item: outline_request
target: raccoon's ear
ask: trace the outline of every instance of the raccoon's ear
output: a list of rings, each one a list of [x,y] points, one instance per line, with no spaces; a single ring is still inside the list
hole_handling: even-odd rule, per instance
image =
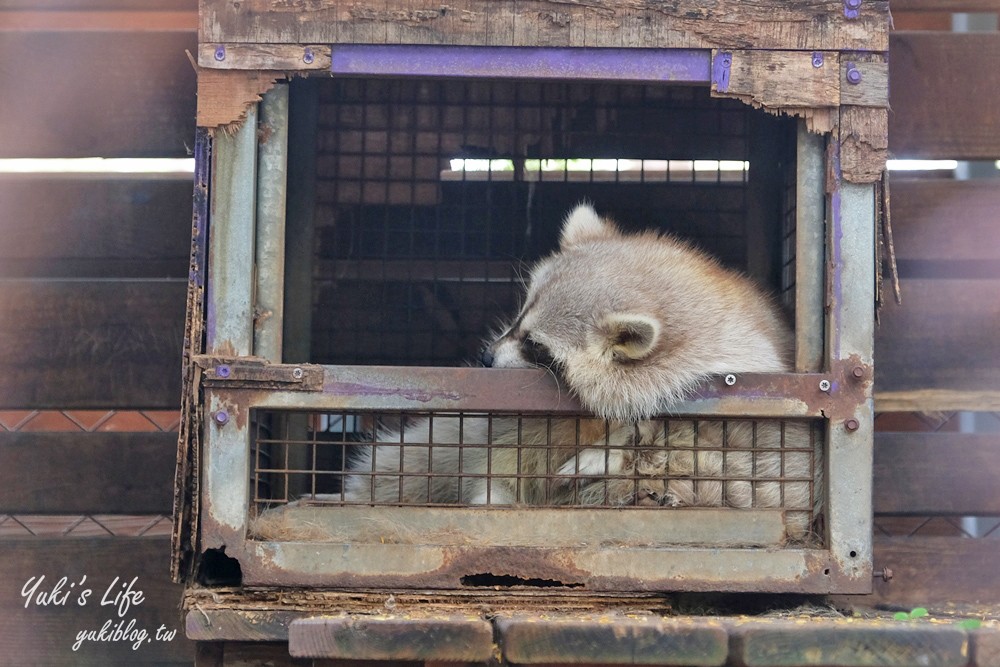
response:
[[[661,328],[659,322],[654,318],[646,315],[631,313],[624,314],[620,313],[607,316],[601,323],[601,331],[605,338],[605,348],[616,361],[636,361],[647,357],[656,347],[660,337]]]
[[[600,217],[589,203],[581,203],[568,214],[563,224],[560,241],[560,248],[565,249],[587,240],[610,237],[616,235],[618,231],[613,224],[609,223]]]

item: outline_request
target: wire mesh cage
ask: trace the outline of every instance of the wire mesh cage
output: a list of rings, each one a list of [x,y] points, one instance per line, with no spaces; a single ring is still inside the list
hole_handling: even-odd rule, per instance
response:
[[[814,527],[819,498],[817,474],[823,432],[816,421],[786,420],[660,418],[636,424],[615,424],[591,417],[481,413],[305,413],[258,411],[254,415],[253,515],[269,517],[255,525],[256,537],[293,539],[302,535],[291,513],[275,514],[272,509],[353,505],[399,507],[522,506],[584,508],[722,507],[783,510],[789,536],[801,543],[819,539]],[[317,538],[314,524],[305,533]]]
[[[203,543],[238,554],[244,584],[429,587],[476,586],[499,552],[518,581],[541,579],[601,590],[857,590],[868,585],[854,513],[830,511],[838,489],[862,463],[833,455],[864,422],[836,430],[864,404],[868,372],[862,363],[846,381],[842,339],[829,337],[843,311],[822,301],[826,284],[822,139],[791,119],[775,117],[696,86],[540,81],[312,77],[308,83],[318,95],[315,135],[315,191],[310,244],[287,244],[286,266],[308,265],[308,281],[284,295],[309,302],[308,316],[285,317],[285,337],[306,331],[311,344],[294,365],[258,351],[256,338],[241,353],[202,357],[206,449]],[[671,248],[733,278],[740,294],[758,294],[745,277],[762,286],[759,316],[769,321],[779,301],[794,326],[776,325],[774,336],[795,350],[778,364],[707,371],[664,409],[635,416],[597,415],[557,366],[475,368],[487,342],[505,337],[536,346],[512,321],[539,266],[564,250],[567,213],[584,200],[628,236],[666,234]],[[209,341],[227,320],[220,306],[228,296],[209,272]],[[626,347],[660,325],[641,319],[616,335]],[[746,549],[766,550],[767,564],[748,565]],[[304,144],[289,144],[288,164],[311,163],[296,153]],[[229,252],[208,258],[234,267]],[[271,313],[257,306],[254,326]]]

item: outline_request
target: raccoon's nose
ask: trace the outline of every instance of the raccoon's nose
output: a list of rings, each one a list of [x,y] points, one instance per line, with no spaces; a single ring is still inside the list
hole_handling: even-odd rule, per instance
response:
[[[482,353],[480,359],[483,366],[488,368],[493,366],[494,361],[495,357],[489,348],[485,348]]]

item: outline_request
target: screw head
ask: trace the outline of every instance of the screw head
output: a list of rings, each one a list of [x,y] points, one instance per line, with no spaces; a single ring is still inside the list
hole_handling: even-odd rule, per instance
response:
[[[849,84],[856,85],[860,83],[862,79],[862,75],[854,63],[847,63],[846,78]]]
[[[815,68],[821,68],[824,64],[824,57],[822,53],[816,52],[812,56],[812,66]]]
[[[223,45],[219,45],[215,50],[214,56],[216,61],[221,61],[225,60],[226,56],[226,50]]]
[[[855,10],[860,8],[861,4],[861,0],[845,0],[845,5],[847,8]]]
[[[303,56],[303,61],[307,64],[312,64],[315,58],[314,54],[311,48],[305,48]]]
[[[852,418],[845,421],[845,426],[846,430],[852,432],[858,430],[860,425],[858,420]]]
[[[831,388],[831,384],[829,380],[824,379],[819,382],[819,389],[824,392],[828,392]]]
[[[229,378],[231,371],[230,366],[226,365],[219,365],[216,369],[216,375],[220,378]]]
[[[727,374],[724,379],[726,385],[731,386],[735,385],[737,380],[736,376],[733,374]]]
[[[223,410],[219,410],[213,414],[213,418],[217,424],[221,426],[226,424],[229,420],[229,414]]]
[[[304,372],[302,368],[297,367],[292,370],[292,377],[295,379],[302,379],[304,375]]]

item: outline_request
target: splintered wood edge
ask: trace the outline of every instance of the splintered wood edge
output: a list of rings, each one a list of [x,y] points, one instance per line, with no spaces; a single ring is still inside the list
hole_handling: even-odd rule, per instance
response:
[[[245,119],[250,105],[261,101],[264,94],[271,89],[279,82],[287,79],[288,75],[284,71],[264,70],[223,70],[203,68],[198,65],[189,52],[189,58],[198,75],[197,88],[197,106],[196,117],[198,126],[231,133],[237,131]]]

